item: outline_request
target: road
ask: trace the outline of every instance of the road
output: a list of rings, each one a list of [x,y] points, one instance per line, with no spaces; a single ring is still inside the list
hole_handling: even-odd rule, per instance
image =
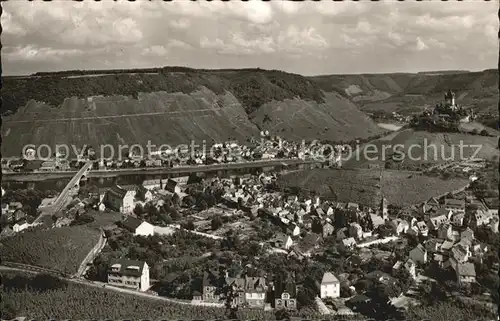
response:
[[[170,224],[172,225],[167,225],[167,227],[172,228],[178,230],[183,230],[189,233],[195,234],[201,236],[208,238],[214,239],[215,240],[219,240],[223,239],[223,237],[215,235],[213,235],[201,232],[184,229],[183,229],[177,224]]]
[[[81,263],[77,272],[74,276],[75,277],[79,278],[83,276],[87,269],[88,265],[88,263],[91,263],[104,247],[106,244],[107,239],[104,235],[104,231],[102,230],[101,229],[101,234],[97,244],[95,245]]]
[[[200,112],[211,111],[215,112],[225,109],[223,108],[207,108],[205,109],[200,109],[185,111],[156,112],[142,113],[129,114],[119,115],[95,116],[82,117],[70,118],[62,118],[46,119],[36,120],[37,123],[42,122],[61,122],[76,121],[87,120],[106,119],[125,118],[130,117],[147,116],[164,115],[187,114],[192,114],[196,112]],[[12,124],[17,123],[32,123],[34,120],[8,120],[4,121],[4,125]]]
[[[48,215],[52,215],[61,210],[66,203],[67,198],[70,190],[77,184],[82,177],[92,165],[92,162],[87,162],[73,177],[58,196],[52,205],[42,208],[41,213],[33,223],[35,224],[39,222],[43,217]]]
[[[107,290],[129,294],[149,299],[158,300],[178,304],[196,306],[203,306],[222,307],[225,305],[210,304],[199,302],[195,302],[184,300],[174,299],[142,292],[111,286],[106,283],[95,281],[90,281],[82,278],[62,277],[60,272],[38,267],[8,262],[3,262],[0,266],[0,271],[4,271],[25,272],[33,274],[37,274],[46,273],[55,275],[59,278],[68,282]]]
[[[392,236],[381,239],[379,239],[371,241],[364,243],[360,243],[356,245],[358,248],[367,247],[372,245],[379,244],[387,243],[393,241],[395,241],[399,239],[399,237],[395,236]]]
[[[331,314],[331,310],[327,307],[321,299],[322,298],[316,297],[315,300],[317,306],[319,311],[322,315],[327,315]]]
[[[141,168],[119,169],[93,170],[88,173],[87,177],[91,178],[108,177],[113,177],[123,175],[136,175],[147,174],[151,175],[166,174],[187,174],[195,172],[204,172],[222,170],[226,170],[246,168],[253,168],[279,166],[283,166],[309,164],[317,164],[322,162],[317,160],[287,159],[275,159],[271,160],[262,160],[247,162],[220,164],[174,167],[159,167]],[[54,171],[50,172],[33,172],[29,173],[11,172],[3,172],[3,180],[14,180],[18,177],[27,177],[31,176],[38,177],[39,180],[45,179],[56,178],[72,177],[77,173],[74,171]]]

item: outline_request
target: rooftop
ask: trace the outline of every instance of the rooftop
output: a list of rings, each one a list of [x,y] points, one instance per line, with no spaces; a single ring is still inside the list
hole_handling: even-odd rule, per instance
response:
[[[142,275],[146,263],[142,261],[123,259],[116,260],[112,260],[109,265],[108,273],[115,274],[130,276],[134,276],[138,277]]]
[[[338,283],[339,281],[335,275],[334,276],[331,272],[327,272],[323,275],[322,282],[320,283],[325,284],[334,283]]]

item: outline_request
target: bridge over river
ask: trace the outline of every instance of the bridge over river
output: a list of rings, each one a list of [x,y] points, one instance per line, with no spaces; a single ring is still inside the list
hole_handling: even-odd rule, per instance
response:
[[[73,176],[69,182],[64,188],[53,203],[41,209],[41,213],[33,223],[35,224],[41,221],[44,216],[52,215],[56,213],[62,209],[65,205],[72,191],[78,190],[81,179],[85,179],[90,171],[92,166],[92,162],[86,162],[82,167],[76,174],[73,171]]]

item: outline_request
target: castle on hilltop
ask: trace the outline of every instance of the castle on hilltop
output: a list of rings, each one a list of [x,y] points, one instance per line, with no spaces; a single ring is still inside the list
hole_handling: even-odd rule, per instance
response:
[[[453,91],[449,90],[444,94],[445,105],[452,110],[456,110],[458,109],[455,103],[455,94]]]

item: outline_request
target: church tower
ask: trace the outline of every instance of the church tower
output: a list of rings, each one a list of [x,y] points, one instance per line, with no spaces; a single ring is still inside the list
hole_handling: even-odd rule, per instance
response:
[[[386,198],[382,195],[382,199],[381,199],[379,212],[381,216],[384,220],[387,219],[388,219],[388,203]]]

